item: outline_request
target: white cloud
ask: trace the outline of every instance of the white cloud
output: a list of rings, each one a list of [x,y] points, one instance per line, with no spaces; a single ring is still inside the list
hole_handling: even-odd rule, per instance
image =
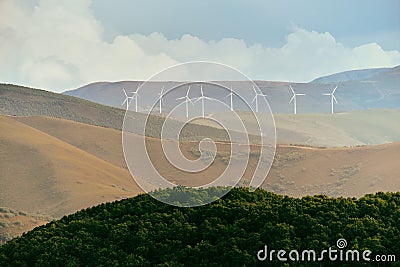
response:
[[[354,48],[342,46],[329,32],[323,33],[296,28],[286,37],[286,44],[279,48],[269,48],[258,44],[250,46],[243,40],[227,38],[216,41],[204,41],[188,34],[176,40],[169,40],[159,33],[154,33],[147,36],[136,34],[125,36],[117,36],[111,43],[103,40],[103,26],[91,13],[89,0],[58,1],[40,0],[34,9],[25,7],[22,2],[8,0],[0,2],[0,9],[3,14],[0,18],[0,82],[9,82],[58,91],[74,88],[87,83],[100,80],[122,80],[145,79],[164,68],[179,62],[198,60],[207,60],[220,62],[238,68],[253,79],[260,79],[294,81],[308,81],[318,76],[351,69],[400,65],[400,51],[385,51],[377,44],[366,44]]]

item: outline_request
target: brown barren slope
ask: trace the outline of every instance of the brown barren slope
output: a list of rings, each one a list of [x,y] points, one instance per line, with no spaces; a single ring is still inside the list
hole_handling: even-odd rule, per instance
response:
[[[113,129],[90,125],[63,119],[59,119],[50,117],[35,116],[33,117],[12,117],[14,119],[55,137],[63,141],[79,148],[104,160],[112,164],[122,168],[127,168],[125,162],[122,150],[122,136],[120,131]]]
[[[0,207],[4,207],[26,211],[32,214],[42,214],[58,217],[99,203],[136,195],[141,192],[132,179],[126,168],[122,150],[120,131],[65,120],[46,117],[12,117],[0,116]],[[400,191],[400,142],[385,145],[344,148],[318,148],[283,145],[278,145],[273,166],[263,186],[268,189],[277,193],[300,197],[305,195],[322,194],[333,196],[358,196],[379,191]],[[180,171],[172,167],[163,160],[159,139],[147,138],[150,157],[154,159],[162,174],[179,184],[196,185],[205,184],[222,173],[227,164],[223,157],[218,157],[214,164],[204,172],[192,175]],[[2,231],[13,236],[44,222],[43,220],[33,221],[27,217],[18,215],[3,219],[7,224]],[[184,154],[192,159],[196,158],[197,143],[182,142],[181,147]],[[250,179],[257,162],[255,157],[251,157],[243,180],[238,185],[246,185],[246,180]],[[229,144],[218,143],[219,155],[226,156],[229,150]],[[252,146],[253,151],[258,150],[257,146]]]
[[[360,196],[366,193],[381,191],[400,191],[400,166],[398,165],[400,156],[400,143],[392,143],[383,145],[346,148],[318,148],[282,145],[278,145],[273,166],[264,184],[270,190],[278,193],[299,196],[310,194],[326,194],[332,196]],[[58,119],[44,117],[20,118],[14,118],[39,129],[115,165],[126,168],[125,162],[122,151],[121,138],[121,132],[104,128]],[[220,159],[216,160],[212,167],[201,173],[190,175],[180,171],[165,162],[165,158],[162,154],[159,140],[154,138],[148,138],[149,154],[159,168],[161,173],[170,179],[180,184],[195,185],[205,184],[222,173],[227,164]],[[191,152],[197,148],[197,143],[182,142],[181,147],[185,155],[193,159],[197,157]],[[250,179],[257,162],[255,158],[251,158],[249,166],[244,176],[245,180]],[[222,144],[217,144],[221,155],[227,155],[230,145]]]
[[[1,191],[0,198],[0,206],[55,216],[61,216],[92,205],[107,201],[111,201],[119,198],[133,196],[140,192],[127,170],[111,164],[87,152],[47,134],[8,117],[0,116],[0,167],[1,171],[0,184]]]

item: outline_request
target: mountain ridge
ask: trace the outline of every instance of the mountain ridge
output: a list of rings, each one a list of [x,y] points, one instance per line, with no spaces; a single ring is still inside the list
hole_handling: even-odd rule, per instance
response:
[[[263,93],[267,95],[267,99],[274,114],[288,114],[293,113],[293,107],[288,103],[292,95],[289,85],[293,87],[296,92],[306,94],[306,96],[298,99],[298,113],[328,113],[331,111],[329,98],[321,94],[331,93],[334,87],[338,84],[338,88],[335,95],[338,101],[335,105],[336,112],[344,112],[356,110],[364,110],[374,108],[400,108],[400,92],[397,85],[400,84],[400,66],[392,68],[367,69],[368,75],[361,75],[359,79],[349,79],[339,82],[331,80],[323,83],[312,82],[308,83],[298,83],[256,80],[255,82]],[[88,100],[115,107],[120,107],[124,100],[123,88],[128,92],[135,91],[143,81],[117,81],[115,82],[104,82],[88,84],[78,88],[63,92],[65,94],[83,98]],[[151,82],[146,85],[146,90],[139,91],[139,110],[143,112],[147,112],[148,108],[154,104],[154,96],[158,96],[160,90],[163,86],[167,89],[180,83],[174,82]],[[227,81],[220,81],[228,87],[231,85],[235,88],[239,88],[241,96],[251,102],[253,93],[250,86],[249,88],[243,88],[243,81],[237,81],[229,82]],[[226,102],[225,95],[212,95],[212,97],[220,100]],[[177,102],[165,103],[166,108],[172,108]],[[176,93],[175,97],[183,96],[184,92]],[[362,73],[365,70],[358,70]]]
[[[372,77],[380,73],[382,73],[390,70],[393,68],[371,68],[367,69],[358,69],[345,71],[319,77],[311,81],[310,83],[337,83],[351,81],[367,79]]]

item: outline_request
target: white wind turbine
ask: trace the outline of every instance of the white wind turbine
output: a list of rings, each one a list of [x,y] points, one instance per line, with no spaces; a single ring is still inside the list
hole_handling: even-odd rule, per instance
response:
[[[200,86],[201,96],[197,98],[195,102],[193,103],[195,103],[201,100],[202,104],[202,116],[204,119],[205,115],[205,108],[204,101],[205,99],[213,101],[216,99],[212,98],[209,97],[205,96],[204,95],[203,89],[201,84]]]
[[[131,102],[133,98],[134,97],[129,97],[126,92],[125,89],[122,89],[124,93],[125,97],[125,99],[122,103],[121,106],[123,106],[126,102],[126,107],[127,111],[129,109],[129,105]]]
[[[335,85],[337,86],[333,89],[332,93],[328,94],[321,94],[323,95],[330,96],[331,98],[331,114],[334,114],[334,102],[338,103],[336,97],[334,95],[335,92],[338,87],[338,85]]]
[[[259,96],[264,97],[268,96],[265,94],[258,93],[255,89],[253,85],[253,89],[255,93],[256,91],[256,93],[252,101],[252,104],[255,100],[256,112],[258,112],[258,98]]]
[[[233,111],[233,93],[232,84],[230,87],[230,93],[225,97],[230,97],[230,110]]]
[[[132,94],[132,98],[131,102],[134,98],[135,102],[135,112],[138,112],[138,100],[137,102],[138,96],[138,91],[140,87],[140,84],[138,84],[138,89],[137,87],[136,91],[132,92],[133,96]]]
[[[291,90],[293,94],[293,95],[290,101],[289,102],[290,104],[293,100],[294,106],[294,114],[297,114],[297,96],[303,96],[306,94],[295,93],[295,92],[291,85],[289,85]]]
[[[183,97],[177,98],[177,100],[185,99],[185,101],[184,101],[186,105],[186,117],[189,117],[189,105],[188,107],[189,101],[193,106],[193,103],[191,99],[189,98],[190,86],[189,84],[189,87],[185,96]]]
[[[162,107],[163,97],[162,99],[163,95],[164,87],[163,85],[162,88],[159,94],[158,93],[159,97],[159,112],[161,115],[162,111]]]

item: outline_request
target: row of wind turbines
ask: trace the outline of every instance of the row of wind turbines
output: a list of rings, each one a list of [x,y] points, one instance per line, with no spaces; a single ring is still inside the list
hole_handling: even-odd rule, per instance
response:
[[[176,100],[184,100],[186,108],[186,117],[189,117],[189,103],[193,105],[197,102],[201,100],[202,108],[202,117],[205,118],[205,107],[204,100],[216,101],[218,99],[208,97],[204,95],[203,88],[200,84],[200,90],[201,96],[196,98],[190,98],[189,95],[191,88],[189,84],[189,86],[186,95],[182,97],[176,98]],[[122,106],[126,104],[126,109],[128,110],[131,103],[133,100],[135,103],[135,111],[138,112],[138,91],[140,87],[139,83],[135,92],[131,92],[132,96],[128,96],[127,92],[123,88],[125,99],[122,104]],[[294,109],[294,114],[297,114],[297,96],[304,96],[307,94],[300,93],[296,93],[292,86],[290,84],[289,86],[293,94],[293,95],[288,104],[293,103]],[[334,94],[339,86],[337,84],[331,93],[321,94],[325,96],[330,96],[331,100],[331,114],[334,114],[334,103],[338,103],[336,98]],[[258,97],[263,97],[264,98],[268,96],[266,94],[258,93],[253,86],[253,88],[255,95],[251,103],[255,103],[255,111],[259,113],[259,108]],[[163,97],[164,87],[163,85],[159,95],[158,93],[159,109],[159,113],[162,114]],[[234,94],[231,85],[230,89],[230,93],[226,97],[230,97],[230,110],[233,111],[234,109],[233,104],[233,100]]]

